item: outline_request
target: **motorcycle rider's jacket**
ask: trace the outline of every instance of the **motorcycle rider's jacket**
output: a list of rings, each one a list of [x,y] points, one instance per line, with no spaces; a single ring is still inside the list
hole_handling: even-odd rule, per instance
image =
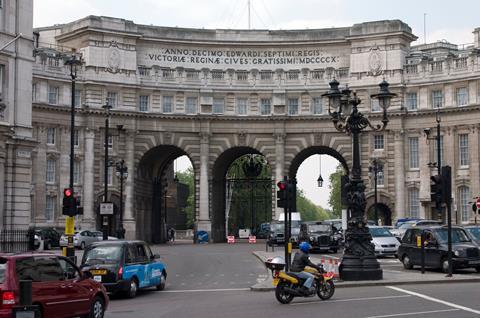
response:
[[[318,269],[319,267],[311,262],[308,254],[302,251],[299,251],[295,253],[294,258],[291,265],[290,271],[295,272],[300,272],[304,271],[306,265],[307,266],[308,266]]]

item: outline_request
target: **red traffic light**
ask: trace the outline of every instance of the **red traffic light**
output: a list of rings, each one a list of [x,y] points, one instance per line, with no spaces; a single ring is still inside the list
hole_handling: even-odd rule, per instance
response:
[[[64,196],[66,197],[70,197],[74,194],[73,193],[72,189],[68,188],[65,188],[64,191]]]
[[[279,181],[277,184],[277,185],[280,191],[281,190],[286,190],[286,186],[287,188],[286,182],[282,181]]]

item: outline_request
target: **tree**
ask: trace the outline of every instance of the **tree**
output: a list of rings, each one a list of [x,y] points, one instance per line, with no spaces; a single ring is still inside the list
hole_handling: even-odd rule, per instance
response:
[[[299,212],[301,216],[302,221],[315,221],[324,220],[330,218],[330,215],[321,207],[315,205],[315,204],[305,197],[303,191],[297,188],[297,193],[296,202],[297,212]]]
[[[188,186],[189,192],[187,203],[185,210],[186,216],[186,228],[193,228],[194,223],[195,219],[194,202],[194,175],[193,168],[189,167],[186,171],[182,172],[177,172],[176,175],[180,183],[186,184]]]
[[[340,218],[342,214],[341,193],[341,176],[345,174],[342,165],[338,165],[335,172],[330,175],[330,190],[331,190],[330,194],[329,203],[332,208],[331,212],[335,217]]]

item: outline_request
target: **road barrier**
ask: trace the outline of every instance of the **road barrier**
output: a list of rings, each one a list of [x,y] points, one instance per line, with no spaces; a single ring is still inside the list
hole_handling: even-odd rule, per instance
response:
[[[338,258],[334,257],[326,256],[322,256],[321,260],[321,264],[323,265],[325,271],[328,272],[333,272],[335,278],[339,278],[339,269],[340,261]]]
[[[248,242],[251,243],[256,243],[256,236],[249,236]]]
[[[227,236],[227,242],[228,244],[232,244],[235,243],[235,237],[233,236]]]

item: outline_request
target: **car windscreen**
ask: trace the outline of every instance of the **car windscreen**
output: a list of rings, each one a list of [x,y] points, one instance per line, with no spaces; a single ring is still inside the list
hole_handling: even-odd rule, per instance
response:
[[[0,258],[0,284],[4,282],[5,281],[7,265],[7,260],[3,258]]]
[[[270,231],[274,232],[283,231],[284,229],[284,224],[282,223],[272,223],[270,227]]]
[[[314,233],[312,232],[318,233],[329,232],[331,228],[330,225],[322,224],[312,224],[308,225],[308,231]]]
[[[475,239],[480,240],[480,227],[474,227],[470,228],[466,228],[466,229]]]
[[[469,242],[471,241],[468,237],[464,230],[460,229],[452,229],[452,243],[460,243]],[[447,228],[443,228],[441,229],[437,229],[435,230],[436,236],[440,243],[447,243],[448,241],[448,232]]]
[[[107,246],[91,246],[85,253],[82,260],[82,265],[88,265],[108,263],[116,263],[121,260],[122,252],[122,245],[109,245]]]
[[[392,234],[388,229],[384,228],[376,228],[370,227],[369,230],[372,237],[389,237],[393,236]]]
[[[409,221],[404,223],[397,228],[401,229],[407,229],[413,227],[415,224],[415,222],[413,222]]]

